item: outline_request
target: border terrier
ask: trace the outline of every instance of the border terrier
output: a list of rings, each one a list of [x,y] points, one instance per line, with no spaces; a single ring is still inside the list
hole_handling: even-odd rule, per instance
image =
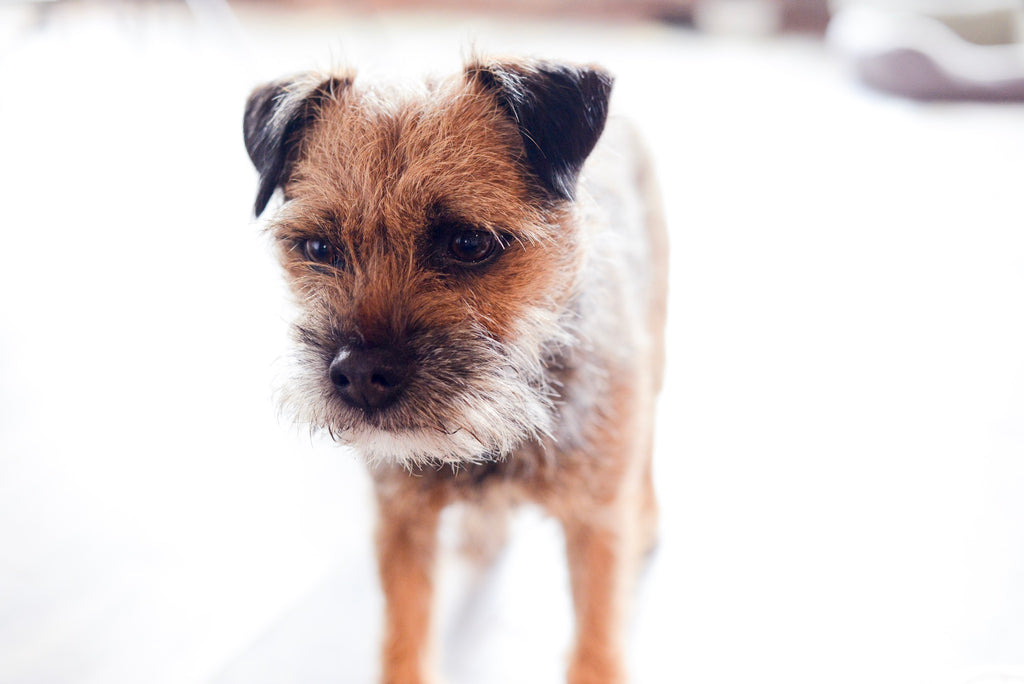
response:
[[[258,172],[257,217],[279,188],[283,201],[268,224],[299,311],[294,326],[296,368],[282,399],[295,418],[356,449],[369,463],[378,509],[376,543],[385,614],[381,677],[386,684],[418,684],[437,681],[431,661],[431,604],[439,518],[445,506],[461,501],[478,523],[521,502],[537,502],[564,528],[577,634],[567,670],[570,684],[624,683],[623,631],[628,594],[638,563],[654,543],[657,513],[651,474],[654,402],[661,384],[667,271],[666,236],[651,166],[631,127],[607,114],[613,79],[602,68],[537,61],[491,61],[474,58],[456,75],[401,89],[357,82],[352,73],[306,73],[259,86],[248,99],[244,120],[245,147]]]

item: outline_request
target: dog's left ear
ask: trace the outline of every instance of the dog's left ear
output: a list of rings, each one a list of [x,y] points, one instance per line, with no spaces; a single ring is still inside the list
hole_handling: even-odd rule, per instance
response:
[[[573,200],[580,168],[595,146],[605,126],[613,78],[601,68],[572,66],[548,62],[496,64],[471,63],[466,68],[467,80],[477,83],[495,96],[507,115],[517,124],[525,150],[527,164],[546,191],[558,199]]]
[[[252,92],[246,104],[243,129],[246,151],[261,176],[254,209],[257,216],[262,213],[276,189],[287,181],[304,133],[319,114],[325,101],[338,97],[351,83],[351,77],[325,77],[312,74],[305,74],[268,83],[257,88]]]

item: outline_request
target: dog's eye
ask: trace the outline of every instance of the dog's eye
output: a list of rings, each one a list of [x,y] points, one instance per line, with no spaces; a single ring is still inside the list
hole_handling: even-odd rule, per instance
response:
[[[485,260],[494,254],[498,246],[498,241],[491,232],[480,230],[465,230],[456,233],[452,236],[449,245],[449,252],[454,259],[464,263],[477,263]]]
[[[315,239],[304,240],[302,245],[303,251],[307,259],[314,262],[323,263],[329,263],[334,261],[335,257],[335,251],[329,243],[323,240]]]

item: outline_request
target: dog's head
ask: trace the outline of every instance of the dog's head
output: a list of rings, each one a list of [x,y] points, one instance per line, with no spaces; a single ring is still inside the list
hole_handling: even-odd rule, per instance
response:
[[[601,70],[544,63],[474,63],[454,77],[406,91],[363,86],[348,75],[308,74],[263,85],[250,95],[244,119],[245,145],[260,176],[255,212],[261,214],[277,188],[285,200],[269,225],[301,312],[295,326],[298,369],[285,391],[285,402],[300,420],[324,429],[370,458],[413,464],[466,462],[499,457],[552,429],[558,389],[548,367],[574,343],[572,302],[584,249],[574,218],[577,174],[603,131],[612,79]]]

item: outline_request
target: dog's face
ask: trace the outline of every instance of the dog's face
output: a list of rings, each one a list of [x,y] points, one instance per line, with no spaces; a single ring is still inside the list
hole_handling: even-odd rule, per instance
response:
[[[245,115],[245,144],[261,176],[256,208],[260,214],[277,187],[283,190],[284,203],[270,224],[301,313],[295,324],[298,368],[285,391],[285,402],[300,420],[325,429],[369,458],[413,464],[468,462],[500,457],[552,429],[558,392],[547,367],[573,341],[572,299],[584,249],[575,225],[573,197],[577,174],[603,129],[612,80],[599,70],[537,64],[473,64],[456,77],[409,92],[361,88],[352,78],[308,75],[264,85],[251,95]]]

